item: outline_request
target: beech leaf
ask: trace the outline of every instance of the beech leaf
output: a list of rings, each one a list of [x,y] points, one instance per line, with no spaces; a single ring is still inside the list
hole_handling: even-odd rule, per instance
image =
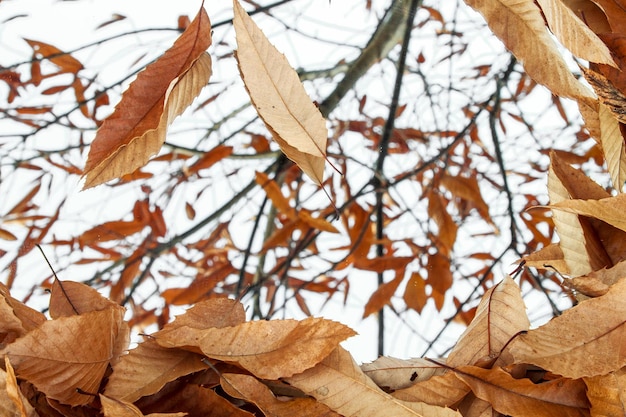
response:
[[[309,397],[305,398],[296,398],[289,400],[281,400],[277,399],[267,386],[262,383],[252,376],[240,374],[224,373],[221,378],[221,386],[230,396],[254,403],[266,416],[279,417],[290,417],[294,416],[303,417],[339,417],[339,415],[331,410],[326,406],[316,401]]]
[[[419,358],[404,360],[391,357],[381,356],[373,362],[361,365],[362,371],[379,386],[390,388],[395,390],[408,387],[422,380],[426,380],[435,375],[442,373],[444,369],[440,366],[425,358]]]
[[[237,42],[236,56],[243,81],[255,108],[285,155],[294,162],[317,184],[322,185],[328,133],[325,120],[304,89],[296,72],[290,65],[285,56],[274,47],[237,1],[233,0],[234,14],[234,24]]]
[[[407,402],[396,399],[382,390],[369,378],[364,374],[347,351],[339,347],[313,368],[302,373],[286,379],[288,383],[300,389],[343,416],[376,417],[382,413],[387,416],[404,417],[426,416],[431,417],[460,417],[460,414],[452,409],[434,406],[425,403],[415,402]]]
[[[626,208],[626,194],[620,194],[616,196],[598,200],[566,200],[555,204],[551,204],[550,207],[554,211],[561,211],[590,217],[601,220],[623,231],[626,231],[626,218],[624,215]]]
[[[562,378],[538,384],[533,383],[530,379],[515,379],[501,368],[485,369],[473,366],[464,366],[455,370],[457,376],[470,386],[475,395],[479,398],[490,403],[495,410],[505,415],[520,417],[581,417],[587,415],[589,405],[585,395],[585,387],[582,381],[573,381]]]
[[[620,193],[626,181],[626,156],[624,140],[620,131],[619,123],[611,111],[606,105],[599,103],[599,118],[601,131],[600,138],[601,145],[613,186]],[[623,105],[626,105],[626,101],[624,101]]]
[[[620,417],[626,415],[626,369],[620,369],[619,371],[608,373],[610,374],[595,377],[585,378],[584,380],[587,387],[587,396],[590,402],[593,416]]]
[[[123,321],[123,310],[110,308],[106,310],[90,312],[76,316],[65,317],[45,322],[40,326],[8,346],[5,351],[16,371],[17,376],[30,382],[50,398],[74,406],[88,404],[93,400],[92,396],[84,393],[97,393],[110,361],[116,360],[120,353],[118,340],[128,338],[128,327]]]
[[[459,340],[447,358],[447,365],[454,367],[465,365],[476,365],[480,360],[485,358],[494,359],[498,357],[501,351],[512,338],[520,332],[528,329],[530,324],[525,311],[526,310],[519,287],[508,275],[499,283],[486,292],[479,305],[474,319],[461,336]]]
[[[259,378],[272,379],[289,376],[312,367],[325,357],[342,341],[356,334],[353,330],[340,323],[320,318],[308,318],[303,320],[257,321],[243,323],[233,327],[196,329],[185,326],[155,335],[155,340],[163,347],[179,347],[203,354],[210,358],[228,362],[235,362]]]
[[[481,13],[492,31],[517,58],[522,62],[528,75],[540,84],[545,85],[556,95],[571,98],[579,98],[587,102],[595,100],[592,92],[581,83],[575,79],[546,28],[541,11],[533,0],[466,0],[466,3]]]
[[[570,378],[579,378],[606,374],[626,366],[626,352],[623,348],[623,335],[626,328],[626,280],[620,280],[612,286],[606,294],[600,297],[586,300],[540,327],[519,336],[513,340],[507,349],[513,356],[516,363],[525,363],[539,366],[548,371]]]
[[[150,157],[158,152],[165,140],[166,131],[169,124],[188,107],[207,83],[211,73],[211,59],[205,51],[211,43],[211,26],[203,6],[195,19],[169,50],[140,73],[124,94],[112,115],[105,119],[92,144],[83,175],[86,178],[84,188],[89,188],[133,172],[147,163]]]

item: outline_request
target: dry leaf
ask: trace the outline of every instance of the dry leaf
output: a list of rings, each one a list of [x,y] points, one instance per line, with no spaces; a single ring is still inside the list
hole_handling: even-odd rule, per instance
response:
[[[626,194],[619,194],[619,195],[599,200],[568,200],[559,202],[555,204],[551,204],[550,208],[557,212],[561,211],[590,217],[601,220],[623,231],[626,231],[626,218],[624,215],[626,208]]]
[[[146,164],[149,158],[159,151],[165,139],[167,126],[188,107],[206,84],[211,74],[211,59],[205,52],[211,43],[211,26],[203,6],[195,19],[169,50],[140,73],[124,94],[114,113],[103,122],[91,146],[84,172],[86,179],[84,188],[89,188],[132,172]]]
[[[535,384],[528,379],[515,379],[501,368],[487,369],[471,366],[464,366],[455,370],[459,378],[469,385],[476,396],[490,403],[494,409],[503,414],[518,417],[582,417],[588,415],[589,404],[585,395],[585,387],[582,381],[574,381],[563,378],[539,384]]]
[[[219,328],[196,329],[185,326],[155,335],[155,340],[163,347],[179,347],[203,354],[211,358],[236,363],[259,378],[272,379],[289,376],[312,367],[325,357],[342,341],[357,333],[340,323],[318,318],[308,318],[301,321],[291,320],[246,322],[233,327]]]
[[[92,311],[99,311],[113,308],[124,309],[119,305],[104,297],[96,290],[80,282],[68,281],[60,281],[55,279],[52,286],[49,309],[50,316],[54,319],[61,317],[73,316],[86,313]]]
[[[586,274],[593,270],[590,263],[590,260],[586,245],[585,235],[578,216],[553,209],[553,221],[560,240],[559,245],[560,246],[567,269],[572,276],[578,276]],[[568,201],[570,197],[568,191],[560,179],[557,172],[551,163],[548,175],[548,192],[551,204]]]
[[[593,94],[574,77],[557,48],[555,43],[546,29],[541,11],[533,0],[466,0],[466,3],[481,13],[492,31],[504,44],[523,64],[527,74],[538,83],[546,86],[556,95],[576,99],[581,99],[586,102],[595,100]]]
[[[601,145],[613,186],[620,193],[626,181],[626,155],[624,143],[624,139],[620,131],[619,123],[607,106],[601,103],[599,105],[599,117],[601,133],[600,138]],[[626,99],[623,104],[626,105]]]
[[[221,386],[230,396],[254,403],[266,416],[279,417],[290,417],[294,416],[303,417],[339,417],[339,415],[331,410],[326,406],[316,401],[309,397],[303,398],[296,398],[289,400],[281,400],[277,399],[267,386],[262,383],[252,376],[240,374],[224,373],[221,377],[222,381]]]
[[[569,275],[569,270],[563,258],[563,253],[561,247],[557,244],[550,244],[540,250],[525,256],[522,259],[527,267],[533,267],[539,269],[552,269],[557,271],[563,275]]]
[[[432,405],[443,406],[441,407],[450,406],[459,402],[471,392],[470,388],[463,382],[452,372],[448,372],[442,375],[436,375],[429,379],[421,381],[412,386],[391,393],[394,397],[404,401],[419,402],[425,402]]]
[[[276,49],[236,0],[233,0],[234,14],[234,24],[237,41],[237,50],[236,55],[243,80],[252,102],[261,118],[265,123],[285,155],[294,162],[318,185],[322,184],[326,152],[327,138],[328,134],[325,121],[319,110],[306,93],[295,70],[289,64],[285,56]]]
[[[582,67],[581,68],[585,78],[594,89],[599,98],[600,102],[604,104],[611,112],[616,119],[622,123],[626,123],[626,94],[618,89],[612,82],[603,75],[598,72]]]
[[[514,356],[516,363],[526,363],[536,365],[553,373],[570,378],[579,378],[606,374],[620,369],[626,365],[626,352],[623,348],[623,335],[626,328],[626,279],[615,283],[604,296],[586,300],[539,328],[517,337],[506,349]]]
[[[440,366],[425,358],[420,358],[404,360],[385,356],[381,356],[374,362],[361,365],[362,371],[380,387],[389,388],[395,390],[405,388],[414,384],[420,381],[426,380],[435,375],[443,373],[444,369]]]
[[[207,365],[202,362],[203,356],[189,351],[165,348],[159,345],[152,339],[148,339],[127,354],[121,357],[120,361],[113,366],[113,370],[106,387],[105,394],[110,397],[126,401],[133,402],[144,396],[156,393],[167,383],[185,375],[205,369]],[[193,306],[182,315],[177,317],[175,321],[168,323],[160,332],[154,333],[153,338],[170,331],[186,326],[199,329],[208,328],[219,328],[236,325],[245,321],[245,314],[242,306],[239,302],[225,298],[204,300]]]
[[[425,403],[415,403],[402,401],[394,398],[380,389],[377,385],[362,372],[349,353],[339,346],[335,351],[313,368],[285,380],[300,389],[338,413],[347,417],[371,417],[380,416],[384,409],[384,415],[398,417],[412,416],[445,417],[460,417],[460,413],[448,408],[432,406]]]
[[[91,395],[81,393],[76,390],[88,393],[98,392],[102,379],[109,364],[120,355],[119,340],[128,340],[128,328],[124,322],[122,309],[112,309],[90,312],[78,316],[62,317],[56,320],[47,321],[10,345],[5,350],[19,377],[32,383],[49,398],[74,406],[90,403],[93,399]]]
[[[587,396],[591,404],[592,416],[615,417],[623,417],[626,413],[626,370],[622,368],[618,371],[609,373],[610,374],[595,377],[583,378],[587,387]]]
[[[38,415],[34,409],[21,392],[12,366],[7,355],[4,359],[6,372],[0,368],[0,416],[38,417]]]
[[[145,417],[141,410],[131,403],[107,397],[107,396],[100,394],[99,396],[104,417]],[[156,413],[147,415],[146,417],[183,417],[188,414],[184,412],[179,412],[177,413]]]
[[[463,365],[477,365],[479,361],[487,359],[495,360],[509,341],[520,332],[529,329],[530,323],[526,314],[526,308],[519,287],[508,275],[499,283],[485,293],[477,309],[476,316],[464,332],[448,357],[446,364],[452,367],[457,367]]]
[[[577,17],[573,11],[560,0],[537,0],[545,16],[550,29],[561,43],[576,56],[590,62],[601,63],[617,67],[608,48],[602,41],[582,20]]]

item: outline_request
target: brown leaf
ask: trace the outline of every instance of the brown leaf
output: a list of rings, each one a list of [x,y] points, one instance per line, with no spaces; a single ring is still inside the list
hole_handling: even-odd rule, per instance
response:
[[[211,26],[203,6],[195,19],[169,50],[137,76],[116,107],[115,112],[103,122],[91,146],[84,172],[86,179],[84,188],[89,188],[132,172],[146,164],[150,156],[156,154],[163,144],[168,125],[187,108],[207,83],[211,73],[211,59],[205,52],[211,43]]]
[[[389,388],[395,390],[405,388],[414,384],[420,381],[428,379],[435,375],[441,374],[445,369],[425,358],[410,359],[406,360],[383,356],[381,356],[373,362],[360,365],[362,371],[380,387]]]
[[[202,362],[203,356],[185,350],[171,349],[160,346],[153,339],[148,339],[122,357],[119,362],[115,364],[105,391],[106,396],[130,402],[134,402],[142,397],[156,393],[167,383],[185,375],[205,369],[207,365]],[[245,322],[245,313],[240,303],[226,298],[218,298],[200,302],[189,309],[154,335],[154,337],[185,326],[198,329],[213,328],[221,328],[236,325]]]
[[[64,281],[54,280],[51,291],[49,310],[50,316],[54,319],[61,317],[73,316],[93,311],[100,311],[112,308],[123,309],[121,306],[104,297],[96,290],[82,283],[71,281]]]
[[[391,255],[389,256],[384,256],[372,258],[357,258],[354,262],[354,267],[359,269],[381,273],[387,270],[403,270],[411,262],[416,258],[410,256],[404,257],[400,257]]]
[[[470,388],[452,372],[448,372],[442,375],[436,375],[428,379],[419,382],[409,387],[391,393],[394,397],[404,401],[419,402],[425,402],[429,404],[444,407],[449,407],[458,403],[471,392]]]
[[[338,346],[327,358],[313,368],[302,373],[286,379],[288,383],[300,389],[338,413],[347,417],[371,417],[380,416],[384,409],[384,415],[398,417],[413,416],[444,417],[461,417],[459,413],[451,409],[433,406],[423,403],[415,403],[402,401],[394,398],[380,389],[377,385],[364,374],[347,351]]]
[[[9,360],[8,356],[5,356],[5,366],[6,372],[0,368],[0,415],[5,416],[35,417],[39,416],[20,390],[13,368]]]
[[[443,196],[436,192],[431,192],[428,201],[428,211],[429,217],[433,219],[437,225],[438,231],[437,237],[440,243],[438,246],[440,252],[444,255],[449,255],[455,243],[457,234],[458,226],[454,221],[448,212],[446,206],[448,202]]]
[[[600,102],[604,104],[611,112],[616,119],[622,123],[626,123],[626,94],[615,86],[612,82],[603,75],[592,70],[581,67],[583,73],[585,78],[594,89],[599,98]]]
[[[515,379],[501,368],[487,369],[471,366],[463,366],[455,370],[459,378],[471,387],[476,396],[490,403],[494,409],[503,414],[519,417],[552,417],[556,416],[565,417],[573,416],[580,417],[588,415],[589,404],[585,395],[585,387],[581,380],[569,380],[561,378],[539,384],[535,384],[528,379]]]
[[[312,367],[326,356],[342,341],[356,334],[355,332],[342,324],[325,319],[315,318],[308,318],[302,321],[290,320],[260,321],[243,323],[229,328],[218,328],[196,329],[185,326],[155,335],[156,341],[163,347],[179,347],[203,354],[211,358],[236,363],[259,378],[272,379],[289,376]]]
[[[571,378],[577,378],[607,374],[620,369],[626,365],[626,353],[623,348],[623,335],[626,323],[626,280],[621,280],[611,287],[609,291],[603,296],[583,301],[575,307],[554,318],[543,326],[517,337],[507,348],[515,359],[515,363],[526,363],[536,365],[559,375]]]
[[[285,155],[294,162],[318,185],[322,184],[326,152],[327,138],[328,134],[325,121],[320,112],[306,93],[295,70],[291,67],[285,56],[276,49],[236,0],[233,0],[234,14],[233,22],[235,29],[238,49],[236,55],[243,80],[252,102],[261,118],[265,123]]]
[[[560,0],[537,0],[540,6],[546,19],[550,29],[564,46],[570,50],[575,56],[591,62],[602,63],[616,67],[618,66],[613,59],[609,50],[599,37],[580,19],[575,14],[575,13]]]
[[[551,244],[538,251],[525,256],[522,259],[527,267],[533,267],[539,269],[553,269],[557,271],[561,274],[569,275],[569,270],[567,265],[564,260],[562,250],[559,244]]]
[[[104,417],[144,417],[144,415],[141,410],[131,403],[108,397],[101,394],[99,396]],[[145,417],[184,417],[188,414],[184,412],[179,412],[177,413],[157,413],[151,414]]]
[[[476,177],[469,178],[457,176],[452,176],[448,175],[443,177],[441,180],[441,184],[456,197],[462,200],[469,202],[477,211],[482,218],[497,230],[497,227],[490,217],[489,208],[481,194],[477,179]]]
[[[487,358],[495,360],[509,341],[520,332],[529,329],[530,323],[526,314],[526,308],[519,287],[508,275],[499,283],[486,292],[479,305],[474,319],[461,336],[459,340],[449,355],[446,364],[452,367],[457,367],[463,365],[477,365],[479,361]]]
[[[626,217],[623,215],[626,208],[626,194],[619,194],[619,195],[599,200],[565,200],[549,206],[554,210],[577,214],[590,217],[601,220],[623,231],[626,231]]]
[[[0,347],[6,344],[12,343],[16,339],[24,335],[37,327],[47,320],[42,313],[31,308],[10,296],[8,289],[4,285],[0,283]]]
[[[331,410],[326,406],[309,397],[305,398],[296,398],[288,400],[280,400],[275,397],[268,387],[252,376],[240,374],[224,373],[221,377],[222,381],[221,386],[230,396],[254,403],[266,416],[279,417],[283,416],[288,417],[296,416],[301,417],[339,417],[339,415]]]
[[[94,393],[98,392],[101,382],[109,363],[117,358],[120,353],[118,340],[128,338],[128,327],[124,325],[122,310],[110,308],[102,311],[94,311],[77,316],[65,317],[45,322],[38,328],[30,332],[7,347],[6,352],[19,377],[32,383],[49,398],[74,406],[88,404],[93,400],[92,396],[78,392]]]
[[[466,3],[481,13],[492,31],[517,58],[523,62],[526,71],[535,81],[548,87],[554,94],[562,97],[577,98],[587,101],[595,100],[593,94],[577,80],[575,79],[556,46],[545,26],[541,11],[533,0],[498,0],[494,1],[478,0],[466,0]]]
[[[618,371],[596,377],[584,378],[585,383],[587,387],[587,396],[591,405],[592,416],[619,417],[626,415],[626,370],[622,368]]]

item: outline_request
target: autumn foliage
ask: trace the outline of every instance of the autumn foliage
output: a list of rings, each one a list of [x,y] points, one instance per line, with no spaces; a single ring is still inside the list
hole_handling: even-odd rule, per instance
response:
[[[576,100],[589,134],[596,142],[586,158],[604,161],[611,184],[605,188],[590,178],[580,165],[585,159],[566,152],[549,152],[548,188],[550,219],[545,221],[559,236],[556,244],[532,222],[528,223],[536,251],[519,258],[520,281],[530,281],[529,267],[545,271],[577,300],[572,308],[532,330],[519,284],[508,276],[486,289],[477,306],[460,315],[467,327],[447,356],[404,360],[383,356],[372,363],[359,365],[340,344],[357,333],[345,325],[325,318],[247,320],[244,304],[230,296],[265,287],[272,310],[276,287],[243,270],[236,284],[225,284],[228,277],[239,273],[228,258],[228,246],[234,246],[223,223],[195,244],[205,257],[192,263],[175,246],[201,228],[204,221],[166,242],[168,226],[162,208],[138,199],[129,218],[104,222],[85,231],[72,242],[53,241],[53,245],[96,249],[107,261],[123,264],[118,280],[110,285],[108,298],[87,284],[53,278],[49,281],[50,299],[46,316],[10,294],[17,272],[15,259],[6,285],[0,285],[0,347],[4,358],[0,378],[0,416],[66,416],[219,415],[242,416],[622,416],[626,414],[626,353],[623,336],[626,319],[626,199],[621,191],[626,180],[626,77],[625,35],[626,12],[618,0],[592,2],[468,0],[535,81],[549,89],[558,102],[560,97]],[[335,204],[338,193],[325,177],[329,136],[326,121],[331,100],[316,106],[306,93],[299,75],[236,0],[233,4],[237,67],[254,109],[282,153],[266,171],[256,171],[250,186],[262,189],[280,227],[268,228],[260,253],[285,244],[299,253],[312,245],[320,233],[347,234],[347,253],[333,268],[353,268],[378,274],[394,270],[394,278],[382,282],[363,307],[365,316],[381,312],[406,280],[402,297],[407,307],[421,312],[429,297],[440,310],[453,283],[451,258],[459,226],[447,210],[451,199],[431,187],[426,211],[437,227],[435,251],[404,256],[394,254],[392,242],[384,236],[383,204],[366,211],[344,183],[345,203]],[[83,168],[63,166],[84,178],[86,189],[116,180],[120,183],[142,181],[142,168],[154,160],[172,161],[175,156],[157,156],[166,142],[168,127],[191,105],[212,77],[212,59],[206,50],[212,43],[212,25],[203,5],[193,21],[180,20],[181,33],[174,45],[136,76],[109,117],[98,121],[95,114],[101,95],[88,108],[84,95],[87,87],[79,77],[62,89],[72,89],[80,112],[100,125]],[[158,317],[135,306],[128,319],[126,307],[138,278],[150,273],[152,262],[165,251],[201,271],[189,286],[168,288],[158,295],[169,304],[188,307],[171,322],[165,313]],[[453,195],[460,211],[473,212],[498,233],[475,176],[438,171],[435,184]],[[385,179],[383,165],[386,153],[405,147],[402,136],[425,133],[393,128],[396,107],[387,121],[392,129],[372,147],[383,149],[369,184],[379,202],[389,197],[383,190],[422,172],[416,169]],[[78,74],[84,67],[76,58],[45,42],[27,40],[36,58],[31,65],[31,83],[36,86],[43,78],[38,62],[48,59],[63,74]],[[295,196],[283,193],[299,174],[290,161],[324,191],[327,205],[316,209],[292,204]],[[343,280],[296,278],[285,268],[279,284],[296,289],[293,296],[304,313],[309,311],[300,289],[333,295]],[[177,181],[185,181],[236,152],[222,143],[186,165]],[[470,137],[475,144],[480,142],[474,118],[488,109],[493,130],[502,97],[495,95],[469,118],[473,121],[460,132],[438,132],[442,136]],[[144,240],[126,256],[102,244],[146,231]],[[31,227],[21,254],[41,242],[59,215],[60,206],[44,226]],[[365,122],[337,121],[336,132],[359,131],[372,140],[378,119]],[[38,184],[8,214],[24,222]],[[552,36],[580,60],[581,78],[576,78]],[[9,85],[9,104],[21,93],[14,72],[1,70],[1,79]],[[153,320],[160,328],[130,344],[133,328]],[[409,35],[418,2],[399,1],[410,9],[406,23],[393,26]],[[420,255],[431,271],[426,279],[407,268]],[[19,107],[20,116],[48,113],[52,108]],[[257,136],[255,152],[269,152],[269,141]],[[10,231],[0,228],[0,239],[17,239]],[[274,274],[292,260],[277,258]],[[529,212],[545,213],[547,207],[528,207]],[[194,206],[186,205],[187,217],[194,219]],[[338,156],[338,172],[347,166]],[[253,316],[260,318],[258,299]],[[486,287],[487,271],[480,282]]]

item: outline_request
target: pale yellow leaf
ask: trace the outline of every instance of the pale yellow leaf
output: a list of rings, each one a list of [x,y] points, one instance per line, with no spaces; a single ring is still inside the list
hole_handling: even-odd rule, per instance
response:
[[[459,413],[451,409],[429,405],[425,403],[401,401],[384,392],[369,378],[362,372],[349,353],[339,346],[335,351],[313,368],[286,379],[288,383],[300,389],[337,412],[347,417],[377,417],[381,415],[399,417],[419,416],[438,417],[460,417]]]
[[[626,413],[626,370],[623,368],[615,372],[612,372],[608,374],[594,377],[584,378],[587,388],[587,396],[591,404],[591,417],[623,417]]]
[[[537,0],[545,16],[550,29],[561,43],[576,56],[590,62],[601,63],[617,67],[608,48],[596,34],[581,20],[577,17],[573,11],[560,0]]]
[[[448,372],[442,375],[437,375],[425,380],[419,382],[412,386],[398,390],[392,393],[394,397],[404,401],[417,402],[425,402],[429,404],[443,407],[457,404],[471,392],[470,388],[452,372]]]
[[[575,78],[568,67],[547,30],[540,10],[533,0],[466,0],[466,3],[481,13],[492,31],[504,44],[523,64],[526,71],[535,81],[548,87],[555,95],[571,98],[579,98],[585,101],[595,100],[593,93]]]
[[[486,292],[482,298],[473,320],[461,336],[458,342],[450,353],[446,362],[448,366],[455,367],[463,365],[476,365],[479,361],[494,360],[498,357],[501,351],[508,342],[520,332],[529,329],[530,323],[526,313],[526,308],[518,286],[508,275],[499,283]]]
[[[626,365],[626,352],[623,347],[626,328],[626,279],[615,283],[604,296],[583,301],[573,308],[554,318],[545,325],[520,336],[513,340],[507,349],[515,359],[516,363],[526,363],[536,365],[553,373],[570,378],[577,378],[601,375],[618,370]]]
[[[417,358],[405,360],[385,356],[381,356],[373,362],[361,365],[361,370],[379,386],[395,390],[405,388],[414,384],[420,381],[426,380],[435,375],[442,374],[444,370],[441,366],[424,358]],[[445,360],[438,360],[438,362],[445,363]]]
[[[620,194],[616,196],[598,200],[568,200],[553,204],[549,207],[556,213],[559,212],[572,213],[576,215],[581,215],[590,217],[601,220],[621,230],[626,231],[626,216],[624,215],[626,208],[626,194]]]
[[[560,239],[559,245],[563,253],[563,257],[571,276],[578,276],[586,274],[592,270],[585,243],[585,236],[581,225],[577,215],[553,209],[553,219],[557,233]],[[548,194],[552,205],[565,201],[569,201],[570,195],[551,166],[548,175]]]
[[[623,187],[626,180],[626,155],[623,138],[620,130],[619,123],[609,108],[600,102],[599,107],[599,117],[601,134],[600,135],[600,141],[613,186],[618,192],[622,192]]]
[[[323,180],[324,165],[326,158],[327,130],[325,121],[320,112],[306,93],[295,70],[291,67],[285,56],[274,47],[259,28],[240,5],[237,0],[233,0],[235,29],[238,49],[236,55],[243,80],[252,102],[261,117],[287,157],[293,161],[314,181],[319,185]]]
[[[12,366],[7,355],[5,357],[5,366],[6,372],[0,368],[0,416],[7,416],[34,417],[38,416],[34,409],[21,392]]]

